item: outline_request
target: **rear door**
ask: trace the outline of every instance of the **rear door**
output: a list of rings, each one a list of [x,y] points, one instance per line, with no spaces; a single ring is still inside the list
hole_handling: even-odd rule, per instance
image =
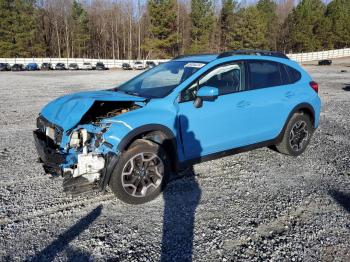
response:
[[[247,60],[248,82],[247,100],[251,106],[251,111],[249,116],[255,127],[249,131],[249,143],[251,144],[269,140],[276,138],[284,126],[286,119],[290,111],[290,104],[293,104],[296,97],[294,88],[288,81],[288,75],[286,74],[284,65],[276,62],[264,60]]]

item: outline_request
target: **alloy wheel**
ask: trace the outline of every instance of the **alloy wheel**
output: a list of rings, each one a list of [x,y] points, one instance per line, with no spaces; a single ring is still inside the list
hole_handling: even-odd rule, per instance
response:
[[[125,191],[130,195],[134,197],[145,197],[152,193],[156,189],[161,185],[163,179],[164,171],[164,166],[163,162],[156,154],[148,152],[142,152],[132,157],[125,165],[123,169],[121,178],[122,180],[122,185]]]
[[[309,138],[309,134],[306,121],[301,120],[297,122],[293,125],[293,126],[290,133],[289,140],[291,148],[295,151],[299,151],[303,149],[305,146]]]

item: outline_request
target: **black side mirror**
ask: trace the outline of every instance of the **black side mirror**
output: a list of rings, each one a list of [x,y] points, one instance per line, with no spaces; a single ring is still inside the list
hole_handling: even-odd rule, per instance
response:
[[[193,103],[195,108],[199,108],[203,106],[203,99],[200,97],[196,97],[194,101],[194,103]]]

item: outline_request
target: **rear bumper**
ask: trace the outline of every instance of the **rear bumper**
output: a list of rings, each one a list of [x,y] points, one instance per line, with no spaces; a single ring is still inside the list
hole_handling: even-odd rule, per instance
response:
[[[35,145],[39,156],[40,162],[44,163],[43,164],[44,169],[46,173],[61,175],[62,172],[60,166],[62,164],[65,162],[65,154],[61,153],[58,149],[49,138],[47,138],[45,134],[44,134],[38,130],[33,131]]]

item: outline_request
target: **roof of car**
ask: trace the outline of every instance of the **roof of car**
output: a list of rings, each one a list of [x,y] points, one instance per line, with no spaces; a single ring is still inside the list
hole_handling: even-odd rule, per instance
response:
[[[208,63],[214,60],[231,56],[248,55],[262,56],[275,57],[289,59],[286,55],[281,52],[264,50],[234,50],[232,51],[226,51],[222,53],[218,54],[204,54],[188,55],[184,55],[176,57],[172,60],[180,61],[197,62],[204,62]]]

